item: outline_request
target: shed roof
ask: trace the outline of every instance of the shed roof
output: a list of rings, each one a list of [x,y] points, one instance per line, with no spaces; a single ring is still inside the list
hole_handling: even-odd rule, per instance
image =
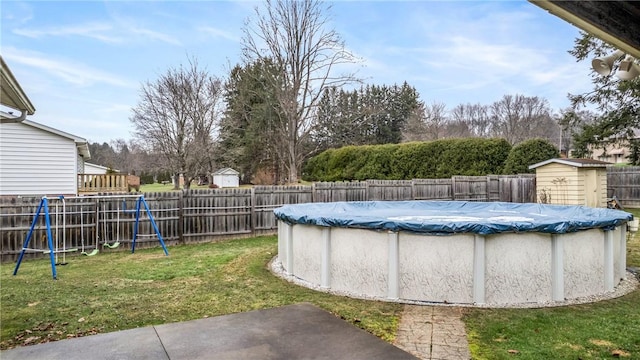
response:
[[[239,172],[231,168],[226,167],[228,168],[223,168],[218,170],[213,173],[215,175],[239,175]]]
[[[583,159],[585,158],[575,159],[554,158],[545,161],[534,164],[529,166],[529,169],[533,169],[552,163],[556,163],[575,167],[586,168],[602,167],[603,168],[611,164],[611,163],[603,161],[591,159]]]

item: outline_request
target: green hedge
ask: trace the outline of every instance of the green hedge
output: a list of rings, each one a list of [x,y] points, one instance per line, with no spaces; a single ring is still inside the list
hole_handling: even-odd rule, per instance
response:
[[[377,179],[385,179],[394,180],[420,178],[446,178],[456,175],[477,175],[498,174],[502,173],[505,162],[511,149],[510,143],[503,139],[491,139],[467,138],[465,139],[448,139],[429,142],[418,142],[398,144],[358,146],[349,146],[325,151],[307,161],[303,169],[303,179],[310,181],[343,181]]]
[[[529,166],[552,158],[556,158],[560,155],[558,150],[553,144],[546,140],[542,139],[531,139],[522,142],[513,147],[505,163],[503,174],[510,174],[533,173],[536,171],[528,168]]]

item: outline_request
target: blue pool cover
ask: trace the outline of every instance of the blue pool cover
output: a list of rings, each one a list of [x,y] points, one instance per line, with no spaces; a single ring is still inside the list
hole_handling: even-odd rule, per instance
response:
[[[279,220],[292,224],[304,224],[331,227],[344,227],[394,231],[406,231],[442,235],[458,233],[473,233],[485,235],[506,232],[523,232],[566,233],[595,228],[610,230],[633,218],[632,214],[623,211],[601,208],[523,203],[446,201],[372,201],[364,202],[309,203],[285,205],[274,210],[275,215]]]

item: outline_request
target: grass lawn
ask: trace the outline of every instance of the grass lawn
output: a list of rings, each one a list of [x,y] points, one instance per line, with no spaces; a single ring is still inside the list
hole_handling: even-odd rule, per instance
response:
[[[145,184],[141,185],[140,190],[142,192],[163,192],[174,191],[173,184],[152,183],[154,184]],[[207,189],[209,185],[193,185],[192,184],[191,189]]]
[[[141,185],[140,190],[142,193],[149,192],[164,192],[175,191],[172,184],[152,183],[154,184],[145,184]],[[194,184],[189,188],[194,189],[209,189],[209,185],[198,185]],[[247,188],[251,187],[251,185],[240,185],[239,188]]]
[[[474,359],[583,359],[640,359],[640,289],[620,298],[593,304],[543,309],[466,309],[464,317],[472,354]],[[634,238],[628,242],[627,266],[640,267],[640,234],[636,233]],[[640,217],[640,209],[633,209],[634,216]]]
[[[317,292],[293,285],[272,275],[265,266],[277,250],[276,236],[270,236],[214,243],[169,247],[170,256],[166,257],[160,248],[140,250],[133,254],[126,252],[116,252],[89,257],[67,258],[68,266],[58,266],[58,281],[52,280],[49,260],[29,260],[22,263],[17,276],[12,276],[13,262],[0,265],[0,273],[2,290],[0,296],[0,349],[73,337],[259,309],[303,302],[310,302],[388,341],[394,340],[401,305],[396,304],[350,299]]]

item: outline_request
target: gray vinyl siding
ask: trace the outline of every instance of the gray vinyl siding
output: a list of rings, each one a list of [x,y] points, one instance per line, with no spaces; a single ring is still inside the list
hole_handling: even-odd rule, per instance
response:
[[[0,128],[0,195],[69,195],[77,193],[77,176],[78,154],[74,140],[21,123],[1,123]]]

